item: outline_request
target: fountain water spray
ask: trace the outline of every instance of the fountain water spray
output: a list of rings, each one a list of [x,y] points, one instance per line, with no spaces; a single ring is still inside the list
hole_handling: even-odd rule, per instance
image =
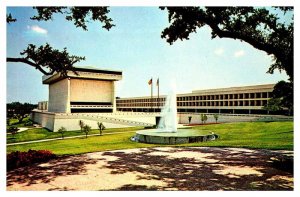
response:
[[[172,83],[171,90],[166,99],[166,101],[161,113],[161,117],[157,129],[152,129],[140,130],[136,132],[136,135],[131,138],[131,140],[143,143],[158,144],[178,144],[200,142],[207,141],[216,139],[219,135],[216,135],[212,132],[204,130],[202,131],[196,130],[189,128],[181,129],[183,128],[177,128],[177,103],[175,87],[175,83]]]
[[[161,112],[161,118],[158,125],[158,132],[177,132],[177,103],[176,98],[175,83],[172,83],[171,88],[171,90],[168,95],[166,99],[165,104]]]

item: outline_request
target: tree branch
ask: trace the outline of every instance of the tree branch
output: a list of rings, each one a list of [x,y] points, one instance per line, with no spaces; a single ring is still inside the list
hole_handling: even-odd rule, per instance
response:
[[[50,75],[54,73],[54,70],[53,70],[49,72],[48,72],[43,69],[38,65],[32,62],[27,59],[23,58],[13,58],[7,57],[7,60],[5,61],[10,62],[21,62],[29,65],[37,69],[42,72],[42,73],[46,75]]]
[[[281,56],[272,45],[270,47],[268,43],[262,43],[254,39],[249,36],[243,35],[239,33],[235,32],[226,31],[222,30],[215,24],[211,21],[210,20],[206,20],[206,22],[212,29],[220,38],[226,38],[239,39],[246,42],[251,45],[260,50],[262,50],[268,53],[269,54],[273,54],[278,57],[279,56]]]

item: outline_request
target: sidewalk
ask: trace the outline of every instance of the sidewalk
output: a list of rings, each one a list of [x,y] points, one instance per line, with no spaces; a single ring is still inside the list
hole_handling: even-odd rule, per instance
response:
[[[61,138],[54,138],[41,140],[29,141],[23,142],[11,143],[7,144],[7,146],[20,145],[25,144],[36,143],[43,142],[52,141],[59,140],[70,139],[84,137],[87,135],[79,135],[80,136],[76,136],[64,137],[63,139]],[[131,131],[125,131],[123,132],[118,132],[106,133],[102,134],[102,136],[105,135],[110,135],[114,134],[127,133]],[[91,136],[101,136],[98,134],[93,134],[89,135],[86,136],[90,137]]]

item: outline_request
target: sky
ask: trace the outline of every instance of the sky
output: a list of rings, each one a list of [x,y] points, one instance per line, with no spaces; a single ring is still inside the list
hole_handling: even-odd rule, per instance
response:
[[[188,93],[194,90],[276,83],[280,80],[287,80],[287,74],[276,71],[273,75],[266,73],[272,62],[272,58],[262,51],[257,50],[247,43],[230,39],[211,39],[211,30],[207,27],[198,29],[196,33],[191,34],[189,40],[177,41],[171,45],[161,38],[161,32],[169,25],[167,12],[155,7],[110,7],[111,12],[109,14],[116,26],[109,31],[102,28],[100,22],[89,22],[87,31],[75,27],[72,22],[66,21],[63,15],[54,15],[54,20],[46,22],[39,22],[28,19],[37,13],[30,7],[8,7],[6,11],[18,19],[16,23],[7,24],[7,57],[20,57],[20,52],[24,50],[28,44],[43,45],[48,43],[53,47],[61,50],[66,47],[69,53],[78,56],[85,56],[86,60],[77,64],[79,67],[90,66],[97,68],[117,70],[123,71],[123,79],[117,83],[116,96],[123,97],[150,96],[150,87],[147,82],[153,77],[154,84],[159,77],[160,83],[160,95],[167,94],[172,83],[176,83],[176,93]],[[18,63],[7,63],[7,102],[17,101],[35,103],[48,100],[48,86],[42,84],[42,73],[26,64]],[[154,96],[157,95],[157,87],[154,85]]]

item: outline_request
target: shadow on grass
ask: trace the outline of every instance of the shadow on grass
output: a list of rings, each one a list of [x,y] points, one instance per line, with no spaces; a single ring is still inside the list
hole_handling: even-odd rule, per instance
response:
[[[154,179],[163,181],[164,186],[159,185],[150,187],[145,185],[136,184],[126,184],[114,190],[140,190],[144,191],[149,190],[242,190],[246,191],[253,190],[293,190],[293,174],[288,171],[284,171],[280,169],[275,168],[270,159],[280,154],[261,150],[254,150],[250,152],[236,151],[232,151],[232,149],[208,148],[179,148],[171,149],[167,151],[159,150],[160,155],[151,153],[158,151],[154,148],[149,148],[137,153],[111,152],[104,153],[104,155],[117,157],[118,159],[114,161],[109,161],[107,167],[112,169],[112,174],[120,174],[128,172],[136,172],[145,174],[137,178],[140,180],[149,180]],[[181,151],[190,152],[197,157],[177,157]]]

